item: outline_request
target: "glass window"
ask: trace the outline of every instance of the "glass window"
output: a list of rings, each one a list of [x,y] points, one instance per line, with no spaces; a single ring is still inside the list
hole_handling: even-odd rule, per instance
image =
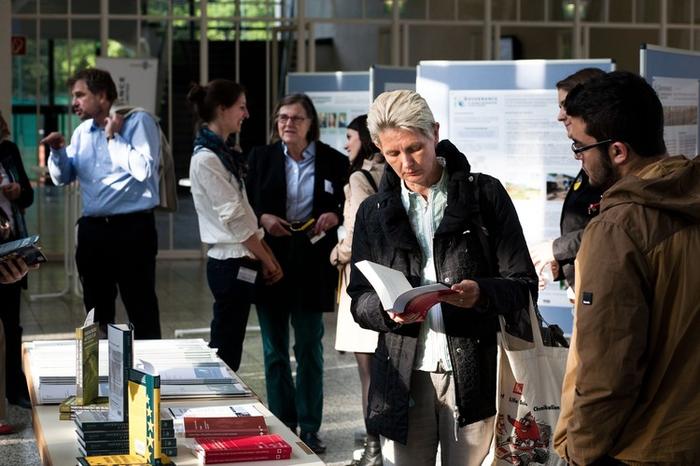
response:
[[[36,0],[12,0],[12,13],[29,13],[33,14],[36,13],[37,5]]]
[[[660,13],[661,5],[659,0],[636,0],[637,4],[636,15],[636,21],[642,23],[655,23],[660,21]]]
[[[521,0],[521,19],[525,21],[540,21],[544,20],[545,16],[545,0],[533,0],[523,1]]]
[[[634,0],[618,0],[609,2],[610,8],[610,22],[632,22],[633,20],[632,16],[633,4]]]
[[[132,58],[138,56],[138,43],[139,43],[137,22],[133,20],[113,20],[109,22],[109,39],[107,56],[111,57]]]
[[[77,14],[100,14],[100,2],[95,0],[71,0],[71,9],[72,13]]]
[[[408,19],[426,19],[427,3],[430,0],[411,0],[407,1],[399,2],[400,17]],[[391,0],[383,0],[385,10],[388,17],[392,17],[393,13],[393,5]]]
[[[515,20],[517,16],[517,4],[516,0],[493,0],[492,5],[492,18],[495,20]]]
[[[134,15],[138,13],[137,6],[138,8],[138,2],[134,0],[129,1],[119,0],[109,0],[109,5],[108,10],[110,14],[134,14]]]
[[[64,14],[68,12],[68,0],[40,0],[39,2],[40,14]]]
[[[671,23],[682,24],[686,24],[691,22],[691,0],[676,0],[668,3],[668,21]],[[684,47],[683,48],[687,47],[689,43],[689,39]]]
[[[458,0],[458,18],[461,20],[480,20],[484,19],[485,13],[484,5],[483,1],[479,0]]]

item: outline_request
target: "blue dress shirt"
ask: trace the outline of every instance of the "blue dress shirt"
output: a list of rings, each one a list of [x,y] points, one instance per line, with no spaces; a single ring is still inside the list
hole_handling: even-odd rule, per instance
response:
[[[311,217],[313,209],[315,169],[315,157],[316,147],[313,140],[303,151],[301,161],[295,161],[289,153],[286,145],[282,143],[285,156],[285,166],[287,189],[286,220],[292,222],[299,221],[303,221]]]
[[[108,142],[104,129],[96,125],[92,119],[86,120],[77,127],[72,136],[70,146],[57,150],[51,150],[48,166],[53,182],[58,185],[67,184],[77,179],[80,183],[83,206],[83,216],[108,216],[152,209],[159,204],[159,183],[160,133],[157,123],[151,115],[145,112],[135,112],[126,118],[120,131]]]

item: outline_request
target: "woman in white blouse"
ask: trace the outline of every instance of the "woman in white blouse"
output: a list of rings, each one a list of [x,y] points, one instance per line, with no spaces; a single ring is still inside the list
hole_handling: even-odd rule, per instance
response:
[[[262,280],[269,284],[279,281],[283,275],[281,267],[263,239],[263,230],[259,228],[257,218],[248,201],[242,176],[244,163],[244,156],[226,145],[227,136],[240,132],[243,121],[249,117],[244,90],[240,85],[228,80],[217,79],[204,86],[194,84],[186,97],[203,123],[196,136],[190,167],[191,189],[198,218],[201,240],[208,245],[207,279],[214,299],[210,346],[218,349],[217,353],[235,372],[239,368],[245,331],[256,282]]]
[[[341,283],[338,291],[340,295],[337,321],[335,349],[339,351],[350,351],[355,353],[362,389],[363,412],[366,418],[367,398],[370,380],[370,361],[377,345],[378,334],[374,331],[361,328],[354,320],[350,311],[351,300],[345,291],[349,281],[352,239],[355,216],[360,204],[369,196],[376,193],[385,167],[384,159],[379,150],[372,142],[367,126],[367,115],[361,115],[352,120],[347,128],[345,149],[348,155],[351,167],[351,172],[348,183],[345,187],[344,222],[339,232],[339,241],[331,253],[330,262],[341,269]],[[383,464],[378,436],[368,431],[364,451],[360,460],[352,463],[361,466],[377,466]]]

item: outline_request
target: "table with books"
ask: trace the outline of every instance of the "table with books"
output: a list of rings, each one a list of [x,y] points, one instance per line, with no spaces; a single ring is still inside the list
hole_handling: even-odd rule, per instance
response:
[[[179,466],[204,464],[271,465],[320,465],[324,464],[303,442],[262,404],[251,390],[199,339],[179,339],[173,340],[133,341],[133,360],[149,360],[159,375],[159,449],[171,455],[173,463]],[[127,446],[134,429],[123,422],[106,422],[110,404],[105,397],[110,393],[107,382],[107,358],[106,341],[100,339],[99,365],[99,397],[85,407],[76,402],[76,382],[80,374],[76,378],[76,340],[71,340],[29,342],[23,345],[23,360],[33,406],[33,425],[42,464],[59,466],[80,464],[77,458],[86,454],[97,455],[91,448]],[[216,422],[229,415],[237,420],[225,419],[227,427]],[[82,394],[79,384],[77,398]]]

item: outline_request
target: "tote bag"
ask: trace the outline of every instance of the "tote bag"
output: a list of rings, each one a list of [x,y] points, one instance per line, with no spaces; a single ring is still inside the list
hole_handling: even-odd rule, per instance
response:
[[[500,318],[501,333],[499,333],[496,404],[497,412],[491,449],[483,465],[530,465],[565,466],[566,462],[557,455],[553,448],[553,436],[560,412],[560,401],[567,356],[567,348],[544,346],[538,320],[530,299],[529,311],[534,344],[508,334],[505,330],[504,319]]]

